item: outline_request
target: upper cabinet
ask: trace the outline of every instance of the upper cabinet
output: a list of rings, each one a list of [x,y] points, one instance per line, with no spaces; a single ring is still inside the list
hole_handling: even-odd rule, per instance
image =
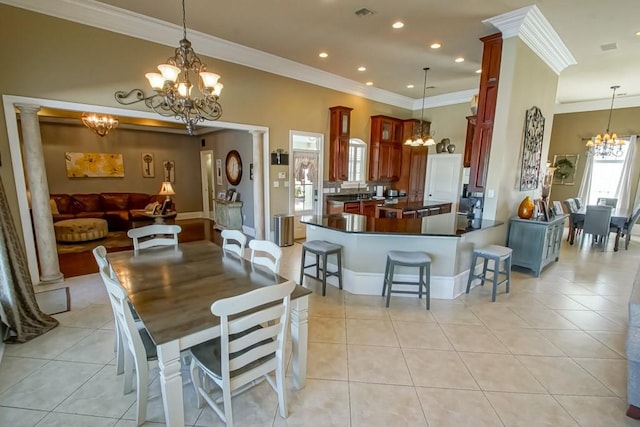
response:
[[[502,38],[500,33],[479,39],[484,43],[482,63],[482,70],[478,98],[478,108],[475,129],[471,150],[469,190],[483,192],[486,187],[486,182],[491,144],[497,97],[502,48]]]
[[[402,155],[403,121],[398,119],[386,116],[379,115],[371,117],[371,131],[369,160],[369,179],[373,181],[385,180],[396,181],[400,179],[402,163]]]
[[[472,149],[474,136],[475,132],[477,116],[473,115],[474,116],[467,116],[467,128],[466,133],[464,153],[463,162],[463,167],[470,167],[471,165]]]
[[[340,106],[330,107],[330,132],[329,155],[329,181],[348,181],[349,148],[350,130],[350,116],[352,108]]]

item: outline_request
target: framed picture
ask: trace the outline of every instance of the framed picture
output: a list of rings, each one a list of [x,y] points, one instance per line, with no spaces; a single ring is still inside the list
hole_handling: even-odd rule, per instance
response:
[[[155,171],[154,158],[153,153],[147,152],[141,153],[142,165],[142,176],[145,178],[155,178]]]
[[[563,211],[562,203],[559,201],[553,201],[553,209],[556,216],[559,216],[564,214],[564,209]]]
[[[536,202],[538,213],[538,220],[541,221],[549,221],[549,212],[547,209],[547,205],[545,201],[541,199],[537,199]]]
[[[218,193],[218,199],[221,200],[226,200],[226,195],[228,194],[224,191],[222,191]]]
[[[563,154],[561,155],[554,155],[553,166],[555,169],[553,179],[553,184],[570,185],[575,185],[575,179],[579,158],[579,154]]]
[[[168,161],[163,161],[163,163],[164,181],[169,182],[170,182],[175,185],[175,161],[170,160]]]
[[[526,111],[523,146],[522,165],[520,179],[520,191],[533,190],[538,188],[541,163],[542,147],[544,131],[545,119],[541,112],[540,108],[534,106]]]
[[[65,160],[67,175],[68,178],[113,177],[125,177],[124,173],[123,158],[122,154],[100,153],[83,153],[65,152]]]
[[[226,193],[226,200],[228,201],[232,201],[233,198],[238,196],[234,196],[236,192],[236,190],[234,189],[228,189]],[[235,201],[234,199],[233,201]]]
[[[216,181],[217,185],[222,185],[222,160],[220,159],[216,159]]]

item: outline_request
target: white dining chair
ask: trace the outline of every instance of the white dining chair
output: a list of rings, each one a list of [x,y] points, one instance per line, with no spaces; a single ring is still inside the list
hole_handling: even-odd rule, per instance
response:
[[[190,368],[192,381],[196,391],[198,408],[201,408],[205,400],[228,427],[233,427],[233,418],[231,397],[247,390],[265,379],[278,395],[279,411],[281,418],[287,418],[288,413],[286,400],[284,351],[288,328],[290,296],[296,285],[292,280],[278,285],[268,286],[237,296],[216,301],[211,306],[212,314],[220,317],[221,334],[219,338],[192,347],[190,351],[192,358]],[[202,381],[203,375],[222,389],[222,397],[216,400],[210,396]],[[268,304],[266,308],[243,315],[241,314]],[[275,379],[269,374],[275,371]],[[217,404],[223,402],[223,409]]]
[[[277,274],[279,273],[282,251],[280,247],[274,243],[266,240],[258,240],[254,239],[254,240],[249,241],[249,247],[251,250],[251,255],[250,260],[253,264],[265,266]]]
[[[146,421],[146,415],[148,395],[148,362],[157,360],[157,349],[145,328],[139,329],[133,318],[128,299],[127,292],[117,280],[109,274],[109,269],[104,267],[99,271],[107,290],[122,339],[124,359],[124,382],[125,394],[132,392],[134,368],[136,375],[136,420],[138,427]]]
[[[236,254],[240,257],[243,257],[247,241],[247,237],[241,232],[237,230],[232,230],[226,229],[221,232],[221,237],[223,238],[223,242],[222,247],[225,251],[229,251]]]
[[[178,244],[178,235],[181,231],[181,227],[179,225],[157,224],[150,225],[131,229],[127,232],[128,237],[132,238],[134,246],[134,250],[144,249],[156,246],[169,246]]]
[[[612,208],[608,206],[587,205],[585,217],[582,233],[581,247],[582,249],[587,234],[591,236],[593,245],[597,240],[602,246],[602,250],[605,250],[608,240],[610,232],[610,225],[612,212]]]
[[[628,250],[629,244],[630,242],[632,229],[640,217],[640,204],[634,210],[632,214],[629,218],[625,223],[621,232],[625,237],[625,250]]]

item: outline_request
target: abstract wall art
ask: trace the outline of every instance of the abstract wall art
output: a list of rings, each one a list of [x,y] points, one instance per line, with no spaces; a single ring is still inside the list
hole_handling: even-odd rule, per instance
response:
[[[124,177],[124,170],[122,154],[101,153],[80,153],[66,152],[65,157],[67,177],[77,178],[90,177]]]
[[[524,143],[522,161],[522,167],[520,179],[520,191],[534,190],[538,188],[540,171],[545,119],[542,114],[540,108],[534,106],[526,112],[524,135]]]

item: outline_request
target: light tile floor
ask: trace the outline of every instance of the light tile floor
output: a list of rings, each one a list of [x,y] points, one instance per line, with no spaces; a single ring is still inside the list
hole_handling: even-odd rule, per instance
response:
[[[352,295],[330,286],[325,298],[314,292],[310,299],[308,384],[302,391],[294,390],[288,368],[289,419],[282,420],[277,413],[277,398],[265,382],[234,399],[234,417],[238,426],[394,426],[403,425],[454,426],[639,426],[640,422],[626,418],[626,381],[625,338],[628,300],[640,258],[640,239],[634,237],[629,251],[612,252],[611,244],[607,251],[571,246],[563,241],[560,261],[548,267],[539,278],[515,271],[510,295],[500,289],[496,303],[490,303],[490,287],[476,288],[454,300],[433,300],[430,313],[416,297],[393,296],[390,309],[384,307],[383,297]],[[113,355],[113,319],[103,286],[97,274],[68,280],[72,297],[72,311],[57,316],[61,326],[27,344],[7,346],[0,368],[0,426],[135,426],[135,396],[122,394],[122,376],[116,376]],[[193,388],[185,385],[185,413],[188,426],[223,425],[210,409],[196,409]],[[286,277],[298,278],[300,244],[285,249],[282,271]],[[149,404],[147,425],[163,425],[161,398],[155,396]],[[159,396],[158,370],[152,368],[150,394]],[[306,285],[318,291],[318,284],[311,281]]]

